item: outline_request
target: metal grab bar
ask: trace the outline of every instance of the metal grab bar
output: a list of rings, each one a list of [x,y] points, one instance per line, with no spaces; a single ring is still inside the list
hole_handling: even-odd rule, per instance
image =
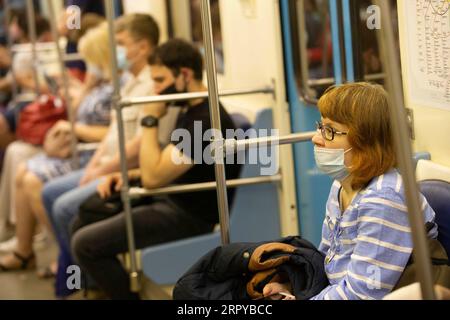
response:
[[[219,93],[217,80],[216,65],[212,27],[210,0],[202,0],[200,3],[202,28],[203,34],[203,42],[205,50],[205,56],[208,85],[209,99],[209,106],[211,122],[211,129],[221,132],[220,110],[219,99]],[[222,163],[214,163],[215,171],[215,175],[217,186],[217,193],[219,214],[219,218],[221,229],[221,237],[223,245],[230,243],[229,220],[229,213],[227,191],[225,172],[225,165]]]
[[[336,80],[335,78],[331,77],[330,78],[314,79],[310,79],[308,80],[308,84],[312,87],[314,87],[326,85],[331,85],[335,84]],[[380,80],[385,79],[386,75],[387,74],[381,73],[375,73],[377,74],[373,74],[365,75],[365,78],[364,76],[365,81],[369,81]]]
[[[303,87],[303,92],[302,97],[308,104],[317,105],[318,99],[312,96],[313,90],[309,85],[309,73],[308,58],[307,43],[306,34],[307,36],[305,5],[304,0],[301,0],[298,2],[299,10],[302,14],[299,24],[299,42],[300,52],[301,60],[300,58],[301,68],[301,76]]]
[[[214,190],[217,188],[217,184],[214,180],[214,182],[210,182],[200,183],[185,185],[176,185],[167,187],[152,189],[134,188],[130,188],[130,194],[131,198],[150,196],[164,195],[181,193],[194,192],[198,192],[210,190]],[[230,180],[226,181],[227,188],[236,188],[242,186],[246,186],[272,183],[281,181],[281,173],[276,175],[246,178]]]
[[[75,134],[75,117],[74,111],[71,105],[71,101],[69,93],[69,79],[63,58],[62,50],[59,45],[59,34],[57,28],[56,14],[53,1],[49,1],[50,21],[51,30],[54,40],[54,44],[56,47],[58,55],[58,62],[61,69],[61,73],[63,82],[63,91],[66,107],[67,112],[72,131],[71,138],[72,162],[75,169],[79,169],[80,165],[78,154],[77,146],[78,140]]]
[[[373,2],[381,8],[382,26],[380,37],[383,36],[384,41],[380,41],[381,53],[385,71],[387,75],[386,80],[389,91],[389,97],[391,121],[391,125],[397,158],[404,183],[406,200],[414,247],[414,262],[417,266],[417,276],[420,281],[423,299],[427,300],[431,300],[435,299],[435,293],[433,287],[433,282],[432,271],[424,220],[419,199],[419,195],[412,162],[412,149],[408,132],[403,96],[401,73],[399,68],[400,64],[396,57],[396,51],[394,47],[394,34],[390,23],[392,20],[390,6],[389,2],[382,0],[376,0]]]
[[[123,183],[123,186],[121,192],[121,197],[124,209],[128,247],[130,255],[130,288],[132,292],[140,292],[140,275],[137,268],[137,262],[135,244],[133,222],[131,212],[131,208],[129,190],[128,170],[127,163],[125,145],[125,132],[122,111],[118,102],[121,100],[120,86],[118,74],[118,70],[117,53],[114,24],[115,8],[112,0],[104,0],[104,4],[109,32],[109,46],[111,59],[110,63],[113,87],[113,94],[112,105],[116,112],[118,128],[118,134],[120,158],[120,165]]]
[[[227,143],[231,143],[233,148],[236,148],[236,150],[242,150],[242,148],[249,149],[249,148],[260,147],[261,145],[265,145],[269,146],[274,145],[281,145],[298,143],[303,142],[307,142],[311,140],[313,136],[318,133],[315,131],[309,131],[311,132],[297,133],[279,137],[274,136],[249,139],[241,140],[229,139],[225,140],[225,152],[229,146],[230,147],[232,146]]]
[[[67,54],[64,50],[60,49],[57,40],[53,41],[55,42],[36,43],[36,52],[44,52],[48,51],[50,52],[55,51],[55,48],[59,48],[60,51],[63,55],[63,60],[66,62],[77,61],[81,61],[85,59],[78,53]],[[31,44],[14,44],[16,45],[11,45],[10,49],[12,53],[28,53],[33,51]]]
[[[204,92],[186,93],[152,96],[142,97],[123,99],[120,103],[121,108],[128,107],[133,105],[137,105],[153,103],[170,102],[193,100],[201,98],[208,98],[208,93],[207,91]],[[252,94],[274,94],[274,86],[267,86],[267,87],[252,89],[245,89],[225,90],[219,93],[219,96],[223,97],[228,96],[249,95]]]
[[[71,53],[73,54],[64,54],[63,59],[64,62],[83,61],[84,61],[84,59],[80,54],[76,53]]]
[[[101,143],[80,143],[78,144],[77,145],[77,150],[78,152],[89,151],[94,151],[99,148],[100,144]]]
[[[35,13],[33,0],[27,0],[26,4],[28,23],[28,31],[31,42],[32,47],[32,59],[34,64],[33,72],[33,76],[36,88],[35,87],[35,91],[38,96],[40,95],[40,90],[39,77],[36,64],[37,60],[36,44],[37,40],[37,33],[36,28]]]
[[[13,69],[11,65],[11,85],[12,101],[16,101],[18,94],[17,80]],[[9,0],[5,0],[4,3],[5,21],[4,26],[5,30],[8,30],[8,25],[11,20],[11,6],[9,2],[11,2]],[[8,34],[7,37],[7,43],[9,50],[10,55],[12,60],[13,55],[13,51],[11,49],[13,45],[13,40]]]
[[[15,44],[11,46],[10,50],[14,53],[28,53],[33,51],[33,45],[31,44]],[[52,42],[38,42],[35,44],[35,48],[36,52],[38,52],[51,51],[55,49],[55,44],[52,40]]]

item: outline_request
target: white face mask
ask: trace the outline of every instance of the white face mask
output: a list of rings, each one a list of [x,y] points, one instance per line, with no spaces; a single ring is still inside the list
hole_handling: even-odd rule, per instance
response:
[[[345,154],[353,149],[351,148],[345,151],[344,149],[335,149],[321,148],[315,146],[314,150],[315,159],[318,169],[335,180],[342,181],[346,179],[350,174],[347,167],[345,165]]]
[[[127,56],[127,49],[123,46],[118,46],[117,49],[116,54],[117,52],[117,57],[116,55],[119,70],[123,71],[127,71],[131,66],[131,63],[128,61]]]

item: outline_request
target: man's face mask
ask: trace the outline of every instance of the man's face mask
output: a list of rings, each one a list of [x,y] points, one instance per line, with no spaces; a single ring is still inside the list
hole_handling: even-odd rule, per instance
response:
[[[167,88],[160,92],[160,95],[166,95],[177,94],[186,93],[186,91],[178,91],[174,82],[173,84],[167,87]],[[167,102],[167,106],[170,107],[183,107],[186,105],[187,101],[188,100],[180,100],[178,101],[173,101]]]
[[[127,49],[123,46],[118,46],[116,51],[116,55],[118,66],[118,68],[122,71],[127,71],[130,67],[130,63],[127,58]]]
[[[185,82],[184,89],[185,90],[181,90],[181,91],[176,88],[175,82],[174,82],[159,93],[161,95],[179,94],[188,92],[187,88],[187,84]],[[179,107],[183,107],[184,106],[186,101],[182,100],[181,101],[175,102],[168,102],[169,106]],[[180,75],[181,74],[177,75],[180,76]]]
[[[178,91],[175,85],[175,83],[174,83],[167,87],[158,94],[162,95],[166,95],[183,93]]]

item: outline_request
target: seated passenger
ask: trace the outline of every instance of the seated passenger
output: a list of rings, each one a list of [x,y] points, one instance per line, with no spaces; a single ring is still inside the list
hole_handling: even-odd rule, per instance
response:
[[[406,204],[402,179],[395,166],[396,160],[391,133],[387,94],[381,86],[364,83],[356,83],[330,88],[317,103],[323,119],[318,125],[318,132],[313,138],[315,157],[318,168],[336,180],[332,186],[326,208],[326,214],[322,231],[322,239],[319,249],[325,256],[325,269],[330,285],[311,300],[338,300],[381,299],[393,290],[409,261],[413,248],[411,232]],[[424,217],[424,223],[429,222],[432,227],[427,236],[433,239],[437,238],[437,226],[434,222],[435,214],[422,194],[420,196]],[[264,288],[265,296],[290,289],[284,284],[273,283]]]
[[[19,52],[14,55],[12,59],[11,71],[4,77],[0,79],[0,91],[8,92],[12,89],[13,79],[13,74],[19,92],[23,94],[35,92],[36,86],[33,75],[34,65],[32,57],[32,51],[26,52]],[[14,135],[16,128],[16,114],[26,106],[30,101],[24,101],[10,106],[6,111],[0,114],[0,149],[5,149],[10,142],[14,140]],[[25,44],[30,43],[28,32],[28,26],[26,12],[22,11],[13,12],[11,21],[9,23],[9,35],[16,44]],[[38,42],[51,41],[50,26],[47,20],[39,16],[36,16],[36,30]],[[40,88],[45,93],[47,90],[43,76],[39,72]],[[16,103],[12,100],[12,104]]]
[[[75,164],[72,158],[62,158],[50,157],[44,152],[28,160],[20,166],[16,174],[15,197],[14,201],[16,218],[16,234],[18,238],[17,248],[13,253],[0,260],[0,269],[9,270],[31,268],[35,267],[35,259],[32,248],[32,240],[36,223],[36,219],[46,226],[48,230],[52,229],[46,217],[41,198],[41,192],[44,183],[56,177],[64,175],[75,169]],[[99,142],[106,135],[110,119],[110,113],[112,94],[112,87],[110,83],[109,66],[110,59],[109,52],[108,30],[106,22],[98,27],[89,31],[80,42],[80,52],[84,58],[101,68],[104,75],[102,83],[91,92],[83,101],[77,110],[77,120],[72,133],[69,121],[60,121],[51,129],[63,133],[75,134],[78,140],[85,142]],[[78,153],[79,165],[83,168],[92,156],[92,151],[83,151]]]
[[[197,150],[200,156],[209,142],[193,139],[199,136],[198,127],[202,126],[201,134],[211,128],[208,99],[200,99],[187,101],[178,118],[175,132],[182,133],[183,141],[189,147],[183,148],[173,142],[164,148],[160,147],[157,137],[159,130],[158,121],[167,111],[166,104],[151,104],[143,107],[143,111],[146,116],[142,121],[142,141],[140,149],[140,170],[129,171],[130,180],[141,179],[143,186],[147,188],[154,188],[166,186],[170,184],[189,184],[215,180],[214,166],[200,160],[193,152]],[[212,231],[218,220],[216,190],[208,191],[153,197],[149,199],[146,205],[136,207],[132,209],[132,216],[137,249],[206,233]],[[74,235],[71,242],[74,256],[81,267],[111,299],[137,299],[139,295],[130,292],[128,275],[116,255],[128,251],[124,212],[107,219],[81,228]],[[194,46],[182,40],[171,40],[157,48],[150,60],[152,76],[155,83],[155,90],[158,94],[181,92],[201,92],[207,90],[202,82],[203,66],[201,54]],[[100,197],[105,198],[121,188],[122,182],[119,172],[106,177],[97,189]],[[234,129],[233,121],[222,106],[220,110],[223,137],[226,129]],[[226,164],[227,179],[235,179],[239,173],[239,165]],[[229,192],[229,200],[233,193]]]
[[[67,29],[67,20],[61,19],[58,29],[60,37],[64,37],[68,40],[65,48],[65,54],[78,54],[78,45],[79,41],[84,35],[88,30],[97,26],[104,21],[104,18],[98,15],[89,13],[90,14],[84,14],[81,16],[80,25],[80,29]],[[69,75],[78,80],[86,83],[86,77],[92,75],[92,74],[92,70],[88,70],[91,72],[87,74],[87,66],[83,60],[78,60],[74,61],[69,61],[65,63],[65,67],[68,69]]]
[[[73,264],[70,252],[69,234],[70,224],[77,213],[80,205],[89,196],[94,193],[100,177],[120,170],[120,159],[118,151],[118,130],[115,118],[115,111],[112,112],[112,121],[108,134],[85,169],[77,171],[49,182],[44,187],[42,195],[46,210],[56,232],[60,248],[56,295],[62,297],[72,292],[67,289],[64,279],[67,275],[66,268]],[[148,58],[158,44],[159,38],[159,28],[151,16],[143,14],[133,14],[119,19],[116,23],[116,39],[119,46],[120,66],[127,69],[128,80],[121,90],[121,97],[133,97],[154,95],[153,85]],[[127,143],[126,150],[130,168],[136,168],[138,164],[139,145],[141,138],[140,121],[143,113],[138,105],[122,109]],[[177,110],[171,110],[171,114],[161,119],[159,140],[160,144],[167,144],[169,135],[175,123]]]
[[[29,159],[41,151],[41,146],[32,145],[23,141],[17,140],[9,144],[5,153],[0,186],[0,203],[3,203],[0,207],[0,242],[3,242],[11,238],[13,230],[10,219],[15,217],[15,207],[13,202],[15,187],[15,179],[19,163]],[[83,83],[76,81],[71,81],[69,85],[69,94],[71,98],[70,106],[75,110],[79,107],[82,101],[90,94],[93,89],[101,84],[103,75],[100,68],[89,62],[93,59],[89,57],[86,59],[91,70],[98,70],[95,77],[89,75],[89,70],[87,76],[88,80]],[[104,20],[98,17],[89,16],[81,19],[81,24],[82,30],[78,30],[79,33],[84,35],[87,31],[96,27]],[[6,115],[8,122],[14,124],[14,128],[10,127],[8,131],[10,134],[10,139],[5,140],[4,147],[8,144],[9,140],[14,140],[15,123],[20,111],[16,108],[7,112]],[[0,251],[10,251],[14,246],[14,242],[0,243]],[[2,119],[0,115],[0,127],[2,127]],[[0,140],[3,140],[2,135],[0,132]],[[64,95],[61,89],[60,97]],[[90,99],[93,104],[95,100]]]

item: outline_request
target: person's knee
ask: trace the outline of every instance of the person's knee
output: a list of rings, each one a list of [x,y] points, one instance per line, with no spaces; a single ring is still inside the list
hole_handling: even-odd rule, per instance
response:
[[[43,184],[39,177],[37,176],[33,173],[29,171],[27,171],[24,176],[23,179],[23,184],[24,188],[30,192],[34,193],[39,192],[40,195],[40,193]]]
[[[66,223],[66,219],[68,208],[67,204],[64,200],[64,196],[60,196],[54,203],[52,208],[52,212],[55,222],[59,228],[63,228],[67,227]]]
[[[51,182],[44,184],[42,191],[41,196],[45,207],[49,214],[51,214],[52,209],[57,198],[56,194],[57,195],[60,187]]]
[[[15,178],[15,184],[17,188],[22,189],[24,184],[24,178],[28,172],[27,168],[25,163],[21,163],[23,164],[20,164],[17,170]]]
[[[82,229],[76,232],[73,236],[70,243],[71,245],[71,251],[74,256],[75,260],[81,264],[87,260],[95,259],[96,255],[95,252],[96,244],[94,240],[88,230]]]

